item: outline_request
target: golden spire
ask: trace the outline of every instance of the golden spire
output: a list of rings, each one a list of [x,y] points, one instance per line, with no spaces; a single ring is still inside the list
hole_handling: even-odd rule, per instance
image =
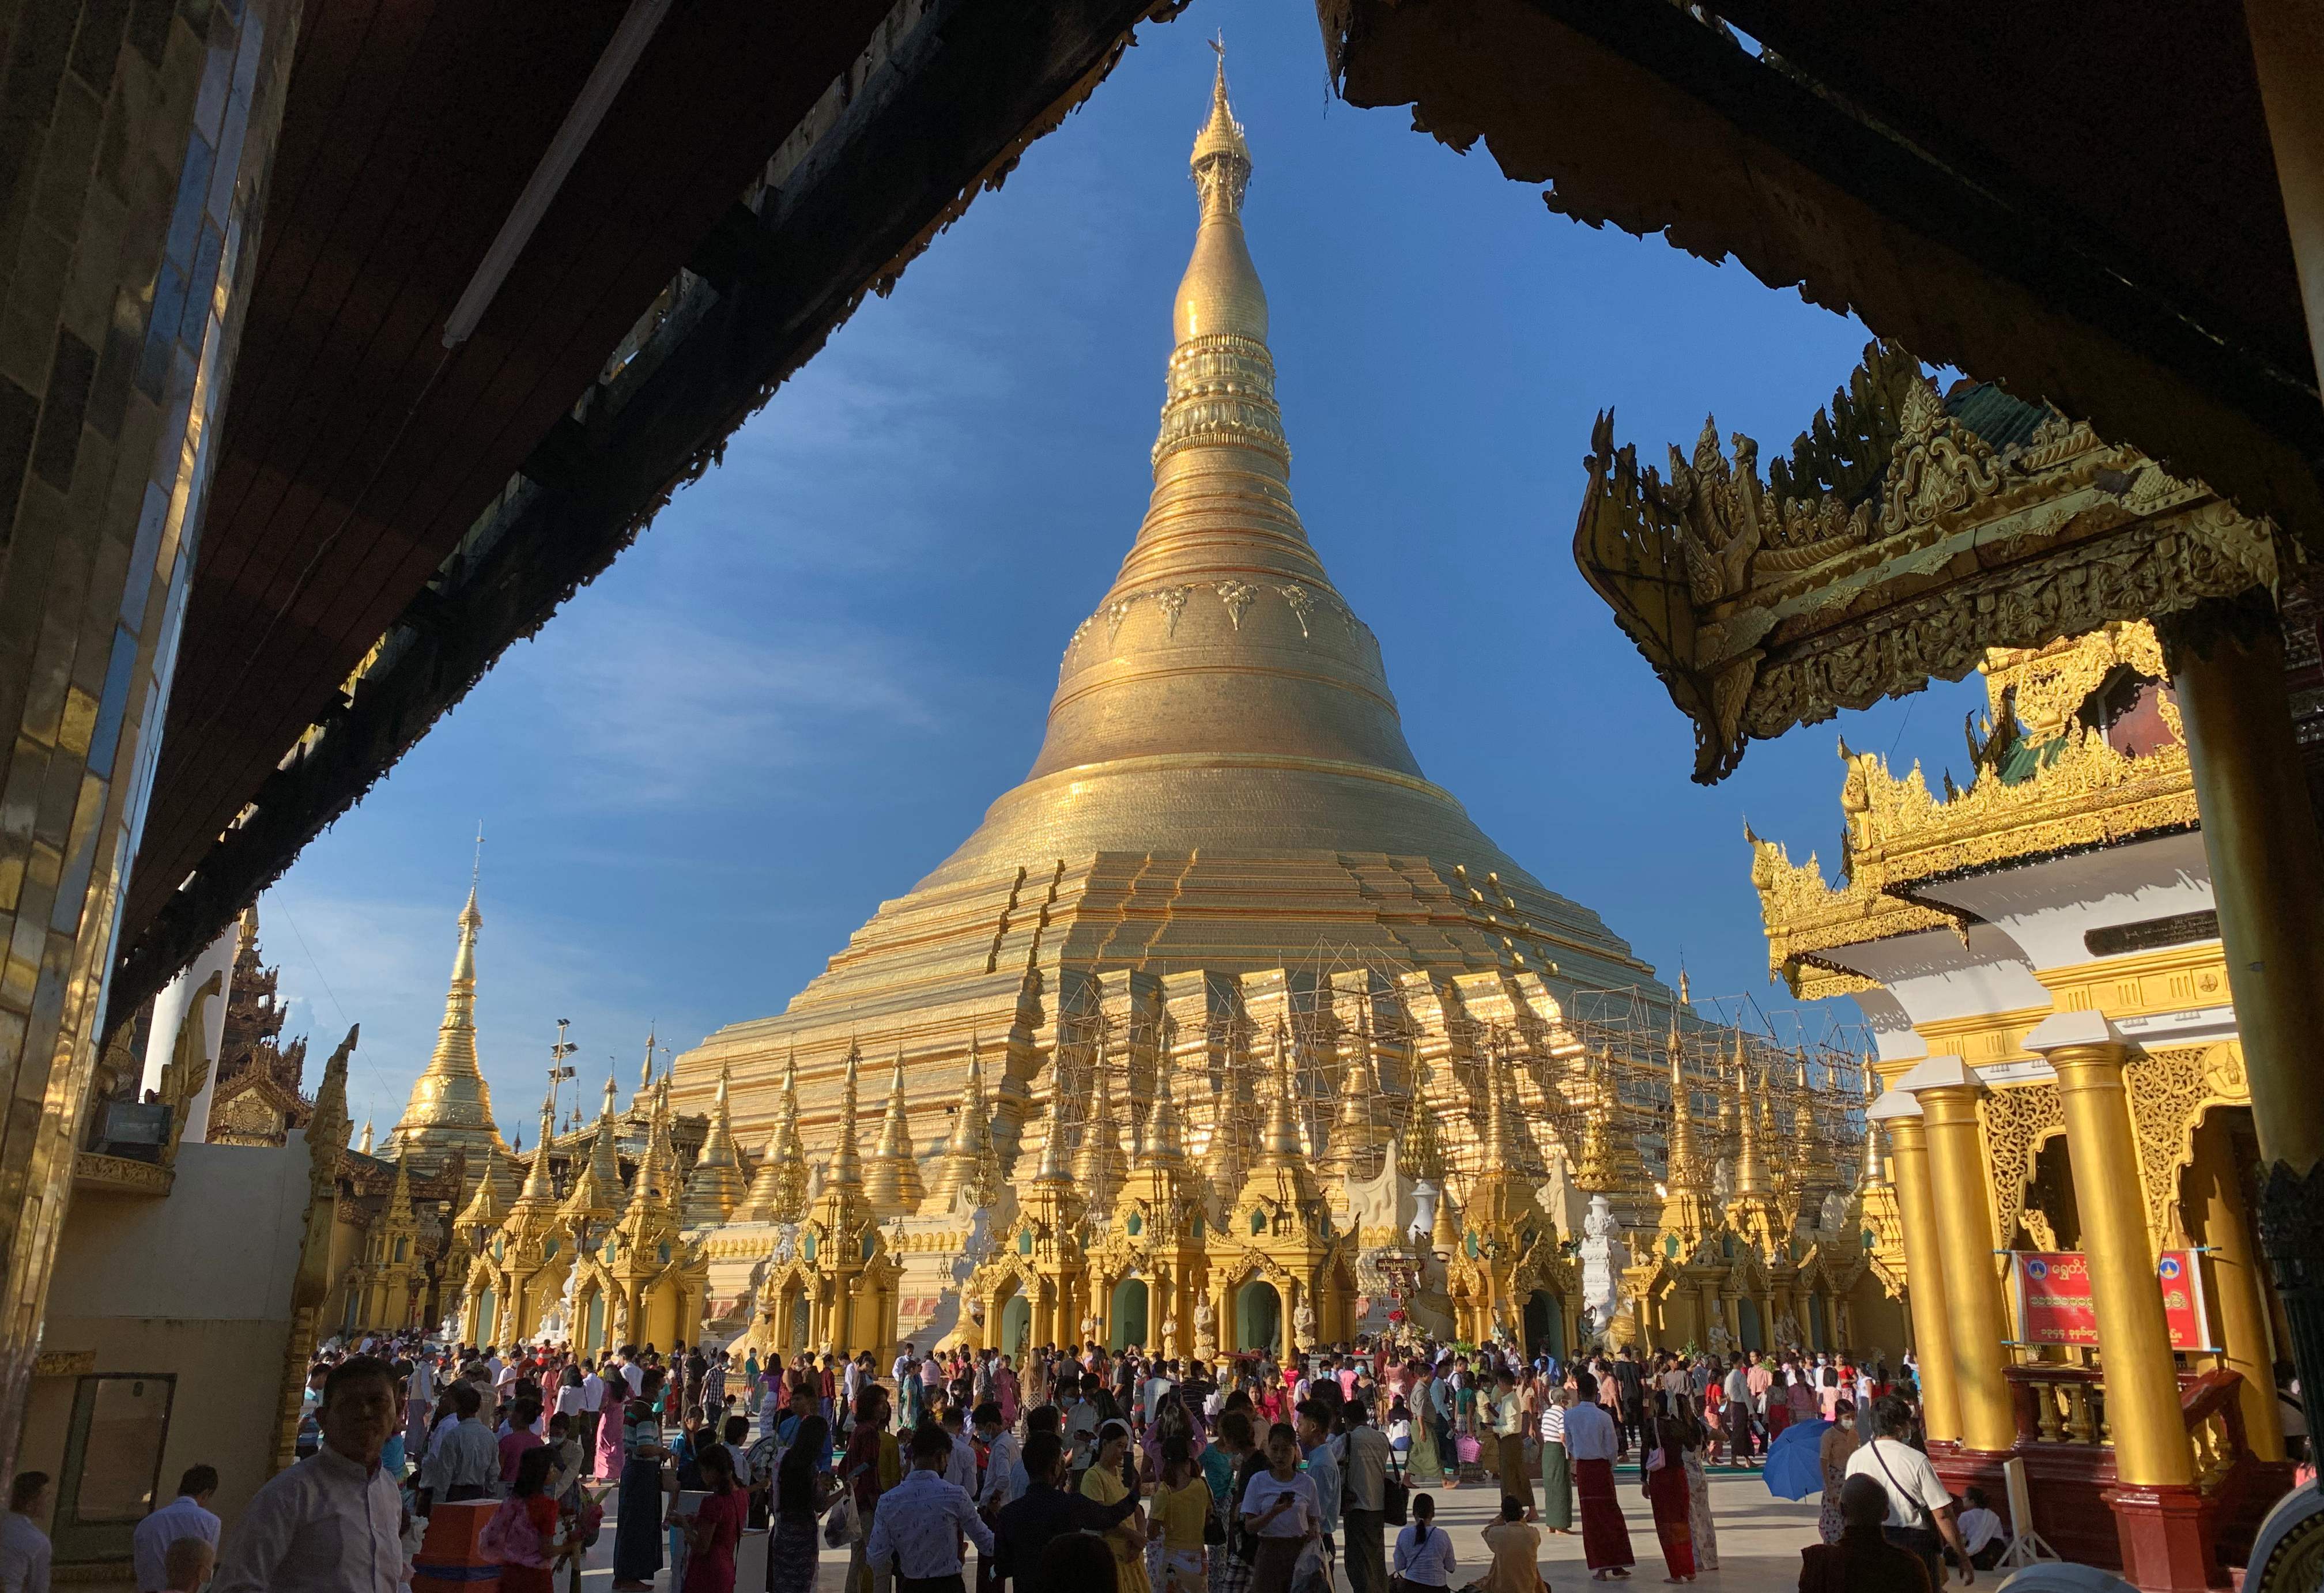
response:
[[[1093,1071],[1091,1099],[1073,1165],[1074,1182],[1087,1210],[1102,1213],[1109,1211],[1121,1186],[1126,1171],[1118,1123],[1114,1120],[1111,1091],[1111,1054],[1108,1037],[1102,1028]]]
[[[1667,1142],[1665,1187],[1673,1193],[1701,1194],[1705,1187],[1704,1172],[1695,1142],[1691,1091],[1685,1074],[1677,1008],[1673,1009],[1666,1049],[1672,1105],[1672,1120]],[[1682,974],[1682,1005],[1685,1001]]]
[[[899,1039],[896,1050],[890,1094],[881,1138],[868,1171],[864,1192],[875,1212],[882,1218],[916,1213],[926,1193],[911,1141],[908,1112],[904,1049]]]
[[[1397,1148],[1397,1171],[1404,1178],[1416,1181],[1425,1180],[1441,1186],[1446,1178],[1446,1165],[1434,1109],[1426,1095],[1426,1064],[1423,1063],[1411,1088],[1411,1102]]]
[[[390,1228],[411,1228],[416,1220],[411,1201],[408,1164],[400,1159],[396,1163],[396,1175],[385,1212],[385,1223]]]
[[[481,920],[474,882],[458,920],[459,935],[438,1039],[428,1064],[412,1087],[403,1115],[391,1133],[390,1141],[400,1159],[410,1156],[423,1177],[439,1170],[456,1146],[466,1151],[470,1164],[489,1177],[501,1173],[510,1154],[493,1122],[488,1089],[479,1066],[475,1024],[476,981],[475,948]]]
[[[1611,1119],[1618,1103],[1610,1074],[1610,1059],[1603,1053],[1591,1053],[1586,1066],[1586,1086],[1583,1095],[1584,1118],[1580,1155],[1572,1176],[1577,1186],[1587,1192],[1611,1192],[1617,1186],[1618,1176],[1610,1135]]]
[[[1197,135],[1190,159],[1190,173],[1198,191],[1200,220],[1194,251],[1178,290],[1175,308],[1175,329],[1181,346],[1201,337],[1231,335],[1265,343],[1268,331],[1267,299],[1241,233],[1240,212],[1252,166],[1249,147],[1230,105],[1221,49],[1209,118]],[[1279,420],[1274,433],[1280,443]]]
[[[1294,1104],[1296,1083],[1291,1066],[1284,1026],[1278,1021],[1275,1027],[1271,1077],[1271,1089],[1259,1165],[1266,1167],[1300,1165],[1301,1157]]]
[[[999,1194],[999,1161],[984,1092],[979,1037],[973,1028],[966,1073],[951,1128],[939,1161],[930,1199],[942,1202],[959,1196],[970,1210],[989,1206]]]
[[[1379,1091],[1372,1060],[1373,1040],[1368,1010],[1360,1013],[1354,1045],[1342,1084],[1340,1106],[1328,1148],[1328,1164],[1336,1173],[1359,1180],[1370,1178],[1378,1172],[1381,1137],[1372,1111]]]
[[[724,1222],[742,1203],[747,1186],[732,1136],[729,1070],[723,1062],[705,1141],[687,1176],[683,1221],[688,1226]]]
[[[743,1211],[747,1220],[783,1223],[796,1223],[805,1216],[807,1207],[808,1168],[798,1127],[799,1112],[797,1078],[796,1043],[788,1057],[775,1119],[744,1203]]]
[[[1139,1146],[1139,1165],[1143,1168],[1173,1169],[1184,1166],[1185,1160],[1180,1123],[1173,1092],[1169,1058],[1166,1055],[1158,1058],[1155,1069],[1155,1091]]]
[[[1510,1087],[1503,1073],[1507,1060],[1507,1041],[1497,1024],[1489,1031],[1485,1079],[1487,1114],[1482,1169],[1485,1174],[1506,1175],[1519,1171],[1523,1158],[1504,1100]]]
[[[480,1171],[472,1197],[454,1221],[456,1231],[467,1241],[472,1248],[480,1250],[489,1234],[499,1227],[503,1216],[494,1193],[489,1170]]]
[[[359,1144],[357,1147],[360,1154],[369,1156],[373,1154],[374,1145],[374,1134],[372,1118],[367,1114],[361,1132]]]
[[[857,1118],[859,1093],[860,1051],[852,1042],[846,1059],[837,1137],[826,1171],[826,1187],[862,1189],[862,1177],[858,1147]]]
[[[520,1205],[530,1206],[549,1202],[554,1200],[553,1180],[549,1162],[549,1153],[554,1127],[554,1108],[552,1096],[544,1100],[540,1119],[540,1131],[529,1171],[519,1198]]]
[[[1738,1146],[1735,1167],[1734,1184],[1737,1194],[1765,1196],[1771,1191],[1763,1158],[1762,1127],[1753,1103],[1750,1066],[1744,1038],[1738,1029],[1734,1041],[1734,1094],[1738,1127]]]

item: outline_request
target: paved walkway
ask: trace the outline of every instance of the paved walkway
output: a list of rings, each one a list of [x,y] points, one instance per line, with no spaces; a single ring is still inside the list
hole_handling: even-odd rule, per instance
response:
[[[1812,1497],[1795,1504],[1773,1497],[1757,1475],[1713,1475],[1711,1488],[1721,1570],[1699,1576],[1696,1586],[1726,1593],[1793,1593],[1797,1586],[1801,1548],[1816,1541],[1817,1501]],[[1452,1535],[1463,1581],[1481,1574],[1488,1561],[1480,1532],[1498,1512],[1499,1494],[1489,1486],[1472,1486],[1439,1494],[1439,1522]],[[1665,1570],[1635,1469],[1626,1466],[1619,1469],[1621,1500],[1638,1561],[1629,1586],[1660,1588]],[[1590,1584],[1579,1537],[1545,1537],[1540,1565],[1554,1593],[1569,1593]],[[610,1497],[604,1533],[585,1563],[582,1593],[610,1593],[613,1524]],[[817,1593],[840,1593],[847,1559],[844,1551],[824,1552]],[[657,1589],[669,1589],[667,1571],[656,1579]],[[739,1586],[734,1593],[759,1593],[756,1586]],[[746,1547],[746,1561],[756,1565],[761,1559]]]

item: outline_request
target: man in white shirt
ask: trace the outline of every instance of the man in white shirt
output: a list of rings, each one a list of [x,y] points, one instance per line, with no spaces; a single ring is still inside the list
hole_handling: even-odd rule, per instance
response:
[[[912,1469],[896,1487],[881,1496],[865,1552],[867,1564],[896,1563],[898,1593],[964,1593],[961,1537],[974,1542],[981,1556],[992,1557],[996,1541],[967,1495],[942,1475],[954,1442],[939,1426],[917,1428],[911,1441]]]
[[[1748,1465],[1754,1458],[1754,1449],[1748,1375],[1742,1358],[1736,1358],[1721,1380],[1724,1405],[1720,1419],[1727,1432],[1730,1464]]]
[[[132,1534],[133,1567],[139,1593],[167,1593],[169,1583],[166,1566],[169,1545],[183,1537],[200,1537],[215,1550],[220,1538],[220,1518],[207,1508],[220,1482],[217,1469],[204,1463],[189,1468],[181,1478],[177,1496],[171,1503],[148,1514],[138,1524]]]
[[[333,1368],[319,1411],[323,1441],[314,1454],[268,1481],[251,1500],[227,1544],[211,1593],[400,1593],[404,1565],[401,1534],[401,1503],[396,1484],[379,1462],[380,1452],[396,1421],[396,1389],[390,1367],[372,1358],[354,1358]]]
[[[989,1402],[979,1405],[973,1413],[976,1434],[988,1446],[985,1476],[977,1502],[989,1515],[997,1515],[1000,1509],[1018,1498],[1022,1482],[1019,1477],[1020,1444],[1016,1433],[1003,1426],[999,1404]]]
[[[497,1493],[501,1469],[498,1439],[481,1414],[481,1400],[473,1385],[462,1383],[451,1391],[457,1417],[440,1427],[420,1473],[421,1484],[437,1502],[460,1502],[485,1497]]]
[[[975,1452],[966,1435],[964,1415],[957,1404],[947,1404],[939,1423],[953,1442],[943,1469],[944,1478],[960,1487],[972,1501],[977,1497],[980,1486]]]
[[[8,1593],[50,1593],[51,1545],[39,1521],[48,1514],[52,1499],[50,1477],[43,1472],[29,1471],[17,1474],[11,1487],[8,1513],[0,1518],[0,1588]]]
[[[1921,1556],[1929,1571],[1932,1588],[1946,1586],[1941,1549],[1949,1547],[1960,1561],[1963,1586],[1973,1583],[1976,1576],[1954,1515],[1950,1493],[1923,1453],[1902,1440],[1911,1426],[1911,1410],[1894,1395],[1874,1403],[1869,1411],[1874,1436],[1858,1445],[1847,1464],[1846,1477],[1865,1476],[1881,1484],[1890,1505],[1882,1526],[1887,1542]]]
[[[1598,1382],[1591,1373],[1576,1372],[1576,1402],[1566,1415],[1566,1444],[1580,1506],[1585,1560],[1595,1579],[1605,1579],[1618,1570],[1624,1572],[1636,1562],[1614,1482],[1613,1465],[1622,1450],[1622,1436],[1611,1415],[1598,1402]]]

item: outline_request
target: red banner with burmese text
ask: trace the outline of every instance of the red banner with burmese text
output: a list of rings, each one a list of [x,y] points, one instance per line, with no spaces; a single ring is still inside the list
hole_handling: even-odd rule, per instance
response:
[[[2099,1343],[2095,1306],[2086,1257],[2080,1252],[2011,1252],[2023,1344],[2094,1347]],[[2183,1249],[2162,1252],[2156,1270],[2172,1349],[2176,1351],[2204,1352],[2212,1349],[2197,1252]]]

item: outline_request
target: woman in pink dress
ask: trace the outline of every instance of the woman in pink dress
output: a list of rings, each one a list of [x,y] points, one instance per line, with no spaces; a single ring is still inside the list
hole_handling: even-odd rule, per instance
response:
[[[994,1401],[1000,1407],[1004,1429],[1014,1432],[1019,1413],[1018,1377],[1006,1359],[1002,1358],[996,1366],[992,1375],[992,1387]]]

